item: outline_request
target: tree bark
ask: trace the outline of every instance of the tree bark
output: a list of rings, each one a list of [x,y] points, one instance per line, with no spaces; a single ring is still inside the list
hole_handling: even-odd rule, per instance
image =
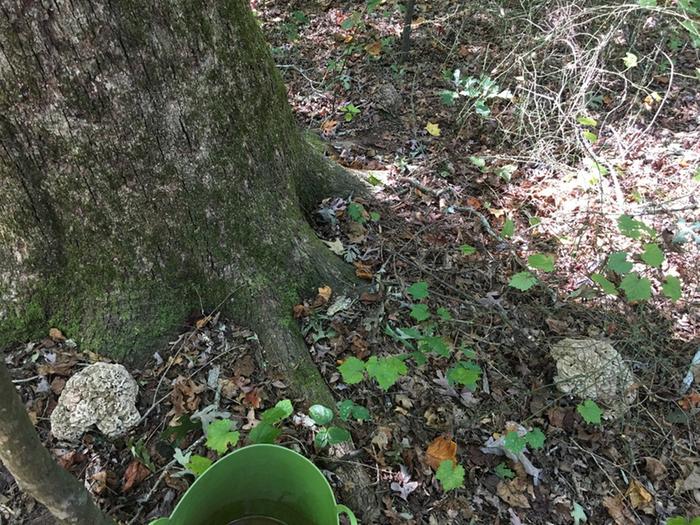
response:
[[[337,290],[355,286],[353,272],[318,240],[303,215],[323,197],[363,188],[355,179],[314,152],[297,130],[282,82],[257,23],[245,0],[174,0],[167,2],[140,2],[132,0],[56,0],[49,2],[6,0],[0,4],[0,349],[12,342],[43,336],[52,325],[79,341],[83,349],[124,360],[142,361],[155,346],[165,341],[193,310],[216,308],[257,331],[264,358],[260,364],[285,375],[293,392],[312,402],[331,403],[332,395],[312,360],[291,313],[301,294],[328,283]]]
[[[42,445],[11,380],[5,365],[0,361],[0,437],[0,460],[19,483],[21,488],[40,502],[62,523],[85,525],[114,525],[113,521],[104,515],[94,503],[83,485],[55,462],[49,453]]]

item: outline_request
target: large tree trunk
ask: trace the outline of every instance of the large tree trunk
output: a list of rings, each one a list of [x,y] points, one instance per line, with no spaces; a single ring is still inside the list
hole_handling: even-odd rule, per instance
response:
[[[353,281],[345,266],[319,242],[304,219],[302,208],[340,184],[347,190],[349,182],[312,152],[295,127],[283,85],[256,22],[244,1],[160,2],[105,1],[31,2],[3,2],[0,17],[0,142],[0,296],[5,307],[0,343],[26,338],[52,324],[80,340],[83,348],[120,358],[143,353],[203,303],[212,308],[232,293],[223,310],[257,329],[270,365],[284,364],[293,380],[314,401],[328,395],[292,326],[291,309],[300,292],[326,283],[345,284]]]
[[[49,326],[58,326],[85,349],[122,359],[143,356],[178,326],[193,309],[221,306],[223,311],[257,330],[263,349],[263,364],[284,373],[292,388],[312,402],[330,403],[330,392],[312,361],[290,313],[300,294],[326,283],[340,289],[355,282],[347,266],[322,245],[305,220],[303,211],[325,195],[357,188],[356,180],[315,154],[297,131],[282,83],[256,21],[244,0],[142,2],[130,0],[3,0],[0,9],[0,346],[46,333]]]
[[[102,514],[83,485],[55,462],[47,450],[43,448],[31,422],[25,408],[15,390],[5,366],[0,359],[0,422],[0,459],[9,471],[19,482],[22,489],[33,495],[50,510],[53,515],[63,524],[115,525],[113,521]]]

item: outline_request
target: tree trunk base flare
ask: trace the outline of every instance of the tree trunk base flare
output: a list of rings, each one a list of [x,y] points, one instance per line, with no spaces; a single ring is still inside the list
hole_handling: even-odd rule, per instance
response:
[[[5,365],[0,361],[0,449],[0,460],[17,481],[21,489],[31,495],[46,507],[60,523],[76,525],[115,525],[113,521],[102,514],[83,485],[69,473],[58,465],[41,443],[22,401],[16,392]]]
[[[357,283],[352,270],[320,242],[304,217],[323,197],[360,191],[365,187],[339,167],[329,163],[302,138],[288,104],[285,89],[259,27],[245,0],[148,2],[75,0],[64,3],[6,1],[0,11],[0,79],[4,80],[0,98],[0,345],[43,337],[53,325],[80,343],[82,349],[138,365],[173,333],[193,310],[219,311],[256,331],[262,346],[261,366],[284,373],[291,390],[309,401],[332,405],[332,395],[315,365],[292,316],[292,308],[307,292],[323,285],[349,290]],[[359,489],[370,483],[360,470],[353,479]]]

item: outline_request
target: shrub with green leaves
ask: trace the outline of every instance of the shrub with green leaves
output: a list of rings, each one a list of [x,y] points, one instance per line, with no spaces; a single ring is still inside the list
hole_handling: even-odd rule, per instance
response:
[[[249,442],[253,444],[268,443],[274,443],[281,434],[282,431],[279,429],[279,425],[283,420],[292,415],[293,411],[293,407],[290,400],[285,399],[280,401],[273,407],[264,411],[261,416],[261,420],[250,432],[248,438]]]
[[[488,76],[484,75],[477,78],[471,76],[467,77],[462,77],[461,70],[457,69],[446,79],[451,81],[454,89],[444,90],[440,93],[440,98],[443,103],[449,106],[455,105],[456,101],[460,98],[465,98],[470,101],[476,114],[484,118],[490,116],[491,112],[487,102],[488,100],[496,98],[505,99],[512,99],[512,94],[507,90],[502,90],[497,83]]]

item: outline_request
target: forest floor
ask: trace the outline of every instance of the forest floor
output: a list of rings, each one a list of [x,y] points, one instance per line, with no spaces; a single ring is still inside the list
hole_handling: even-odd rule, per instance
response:
[[[656,524],[672,516],[700,516],[700,383],[680,394],[681,383],[700,344],[700,97],[697,53],[659,19],[632,10],[610,34],[594,80],[585,74],[591,52],[584,25],[557,23],[558,14],[575,20],[580,11],[565,3],[526,12],[516,3],[417,2],[409,57],[400,63],[401,14],[392,3],[320,2],[311,10],[306,2],[259,1],[254,4],[286,83],[300,126],[322,137],[329,156],[346,167],[368,173],[375,189],[371,199],[342,195],[321,204],[313,215],[318,235],[374,288],[359,298],[346,297],[321,283],[294,312],[316,362],[337,397],[369,409],[370,420],[349,423],[358,453],[342,459],[365,466],[381,503],[381,524],[581,524]],[[15,349],[8,362],[42,438],[65,467],[84,480],[108,512],[127,523],[142,523],[170,512],[191,479],[172,459],[173,447],[203,453],[198,426],[179,418],[217,404],[239,423],[243,435],[258,421],[261,412],[287,396],[283,378],[267,376],[255,366],[256,335],[214,314],[191,319],[181,335],[141,369],[130,370],[139,383],[142,420],[134,439],[113,441],[87,434],[80,446],[60,449],[49,433],[48,417],[69,375],[95,359],[58,335]],[[567,337],[611,342],[635,376],[621,411],[607,410],[600,424],[590,424],[576,408],[584,399],[563,393],[557,386],[557,364],[550,350]],[[280,440],[321,465],[342,500],[342,481],[330,472],[339,461],[313,445],[315,428],[293,399],[296,415],[285,422]],[[374,380],[350,381],[338,368],[349,359],[399,356],[408,370],[378,385]],[[0,523],[43,523],[40,513],[0,467]],[[484,452],[486,443],[518,427],[541,430],[545,439],[524,449],[532,469],[513,458]],[[465,470],[464,487],[445,492],[435,476],[435,459],[455,459]],[[608,256],[622,251],[645,286],[629,287]],[[478,88],[446,105],[442,91],[454,91],[455,69]],[[668,275],[679,277],[683,295],[672,301]],[[664,66],[665,42],[672,42],[673,67]],[[648,244],[661,248],[662,260],[650,263]],[[617,14],[606,13],[601,25],[618,23]],[[575,60],[566,55],[571,46],[581,46]],[[632,48],[637,64],[621,61]],[[560,36],[570,47],[555,45]]]

